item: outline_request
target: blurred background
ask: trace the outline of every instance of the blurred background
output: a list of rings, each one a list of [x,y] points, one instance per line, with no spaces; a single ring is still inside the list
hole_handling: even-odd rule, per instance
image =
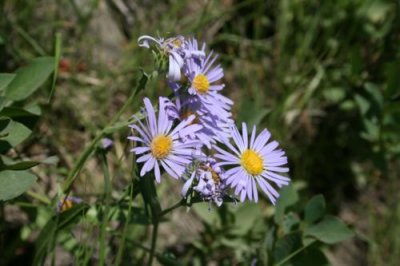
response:
[[[400,2],[387,0],[282,0],[276,1],[254,0],[243,1],[227,0],[222,1],[38,0],[0,0],[0,72],[12,72],[34,57],[54,54],[55,35],[61,32],[62,46],[58,80],[52,105],[47,104],[46,89],[37,92],[32,99],[43,106],[43,113],[31,137],[15,150],[23,157],[36,158],[56,155],[60,161],[54,166],[39,166],[33,169],[39,177],[35,192],[53,197],[85,146],[122,106],[135,85],[139,67],[150,72],[154,67],[151,52],[137,46],[137,38],[142,35],[170,37],[179,34],[196,37],[220,55],[219,59],[224,71],[225,94],[235,101],[233,112],[237,123],[244,122],[268,128],[287,153],[290,163],[290,174],[299,197],[296,207],[301,206],[316,194],[324,194],[328,212],[338,216],[354,230],[356,237],[323,251],[332,265],[396,265],[400,259],[400,160]],[[170,221],[161,227],[158,249],[169,251],[186,263],[194,259],[203,263],[206,255],[211,266],[251,260],[252,243],[259,242],[267,230],[258,231],[253,242],[250,235],[244,243],[223,242],[210,248],[225,231],[209,220],[225,210],[213,210],[210,216],[202,208],[189,213],[183,208],[170,216]],[[5,207],[6,221],[9,225],[9,239],[19,236],[12,250],[8,251],[9,263],[32,256],[33,244],[49,213],[38,202],[35,209],[12,205]],[[113,197],[122,191],[128,182],[131,161],[126,138],[128,130],[109,136],[115,141],[109,162],[113,178]],[[93,203],[103,190],[103,177],[99,160],[91,158],[74,186],[74,194]],[[171,94],[162,78],[157,82],[151,82],[123,117],[127,118],[141,107],[143,96],[156,97]],[[72,257],[81,256],[87,251],[66,240],[57,246],[57,264],[67,266]],[[179,200],[180,185],[164,177],[159,193],[164,208]],[[251,213],[242,212],[242,223],[252,227],[247,217],[268,221],[273,209],[266,200],[256,207],[250,204]],[[129,231],[132,238],[146,242],[149,234],[144,228],[133,224]],[[133,242],[127,242],[133,254],[127,254],[126,261],[140,256]],[[77,231],[95,231],[94,222],[89,219]],[[21,201],[36,202],[25,195]],[[89,236],[81,242],[88,243],[92,241]]]

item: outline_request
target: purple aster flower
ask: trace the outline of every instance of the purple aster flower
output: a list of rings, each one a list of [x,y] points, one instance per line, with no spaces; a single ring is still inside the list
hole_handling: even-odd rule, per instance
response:
[[[247,126],[244,122],[242,125],[242,137],[236,126],[232,128],[232,135],[236,148],[226,139],[221,139],[230,151],[226,151],[216,146],[215,148],[218,153],[213,156],[221,160],[217,166],[229,165],[233,167],[226,171],[227,177],[227,184],[235,189],[235,194],[239,196],[242,203],[247,198],[256,202],[258,201],[258,195],[256,183],[268,197],[274,205],[279,196],[278,192],[272,187],[271,182],[276,184],[280,188],[285,185],[289,185],[290,179],[280,174],[290,171],[285,165],[287,164],[287,158],[284,151],[277,148],[279,144],[275,140],[267,143],[271,135],[269,131],[265,128],[256,138],[256,128],[254,125],[250,140],[248,138]]]
[[[166,39],[160,38],[157,39],[151,36],[145,35],[138,38],[138,43],[140,47],[150,48],[150,42],[154,43],[159,49],[168,55],[169,59],[169,68],[167,78],[171,81],[179,81],[181,78],[181,70],[184,64],[184,59],[195,57],[204,57],[205,55],[203,51],[196,50],[190,49],[186,49],[186,44],[185,40],[183,36],[178,36]]]
[[[183,97],[177,97],[176,103],[177,113],[181,119],[185,119],[191,115],[195,115],[194,123],[202,124],[202,129],[198,131],[193,135],[188,136],[193,139],[196,138],[200,140],[207,148],[211,149],[211,145],[215,143],[219,136],[223,136],[229,139],[230,133],[230,129],[233,124],[233,120],[228,118],[222,119],[217,115],[210,113],[208,109],[203,106],[199,98],[190,96]]]
[[[194,170],[189,179],[185,183],[182,189],[181,193],[183,197],[186,197],[189,189],[192,185],[196,179],[196,184],[193,188],[203,199],[210,202],[214,202],[217,206],[221,206],[223,202],[223,198],[226,193],[226,182],[225,175],[223,171],[220,167],[216,165],[216,161],[212,158],[208,157],[204,161],[200,163],[198,168]]]
[[[60,200],[57,204],[57,210],[56,208],[57,213],[61,213],[67,210],[72,208],[75,204],[83,202],[82,201],[82,199],[75,197],[69,196]]]
[[[154,109],[149,99],[145,97],[144,102],[147,115],[145,126],[138,118],[136,124],[129,126],[138,132],[138,134],[127,138],[133,141],[139,142],[143,145],[131,149],[138,157],[136,161],[143,164],[139,176],[143,176],[154,168],[155,178],[158,183],[160,182],[160,165],[171,177],[178,178],[184,173],[186,165],[192,162],[192,155],[199,144],[198,141],[187,141],[183,143],[181,139],[201,129],[201,125],[195,124],[191,124],[195,117],[191,116],[181,122],[173,128],[173,121],[169,117],[166,110],[165,100],[160,96],[158,118],[157,120]]]
[[[228,98],[219,93],[223,89],[225,85],[216,83],[224,76],[223,71],[220,65],[214,67],[212,66],[218,56],[217,55],[213,56],[213,52],[211,52],[207,57],[199,59],[190,59],[186,61],[185,70],[185,74],[188,78],[190,82],[190,86],[188,90],[189,94],[198,97],[202,103],[211,113],[216,114],[223,118],[228,118],[231,116],[230,109],[233,102]]]
[[[113,141],[111,139],[107,138],[103,138],[101,141],[101,146],[103,149],[107,149],[111,147],[113,145]]]

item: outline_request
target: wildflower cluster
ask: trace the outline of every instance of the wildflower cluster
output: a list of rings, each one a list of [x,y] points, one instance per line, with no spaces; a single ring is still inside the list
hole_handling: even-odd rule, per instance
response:
[[[168,85],[173,91],[174,98],[158,97],[158,114],[148,98],[144,99],[145,122],[137,118],[131,126],[134,135],[127,137],[138,144],[131,151],[137,155],[136,161],[141,164],[140,176],[153,171],[156,182],[160,182],[163,171],[173,178],[184,180],[181,196],[197,195],[206,201],[213,202],[220,207],[224,198],[232,193],[239,197],[242,202],[247,199],[258,202],[258,186],[274,205],[279,195],[274,186],[280,188],[291,181],[285,174],[290,170],[286,167],[287,157],[276,141],[270,141],[270,132],[264,128],[258,136],[254,125],[249,135],[247,124],[243,123],[240,132],[234,123],[231,111],[233,101],[221,94],[225,86],[221,81],[224,75],[222,67],[216,63],[218,55],[207,51],[204,42],[200,47],[197,40],[193,38],[187,39],[181,36],[166,39],[141,36],[138,41],[140,46],[152,49],[161,61],[169,62],[164,64]]]

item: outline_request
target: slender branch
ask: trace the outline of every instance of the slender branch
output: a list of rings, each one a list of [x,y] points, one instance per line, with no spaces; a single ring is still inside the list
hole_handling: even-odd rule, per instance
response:
[[[26,193],[26,194],[35,199],[45,204],[49,205],[51,202],[46,196],[42,195],[39,194],[30,190],[29,189]]]
[[[106,255],[106,230],[108,222],[109,211],[110,209],[111,187],[111,180],[108,167],[106,154],[104,150],[100,156],[101,156],[103,172],[104,176],[104,192],[105,204],[105,208],[103,212],[103,216],[102,223],[100,231],[100,244],[99,255],[100,253],[99,260],[99,265],[105,265]]]
[[[128,208],[127,219],[124,226],[122,230],[122,234],[119,246],[117,253],[116,262],[115,260],[115,265],[121,265],[122,261],[123,254],[125,246],[126,237],[128,229],[128,226],[130,222],[132,209],[134,190],[134,184],[132,181],[132,183],[129,190],[129,196],[130,194]]]
[[[151,266],[152,264],[155,252],[157,238],[158,236],[158,227],[159,223],[157,220],[155,223],[154,221],[153,227],[152,238],[150,254],[148,265]]]
[[[180,207],[185,205],[185,201],[183,199],[181,200],[177,203],[166,209],[161,212],[160,217],[164,216],[173,210]]]

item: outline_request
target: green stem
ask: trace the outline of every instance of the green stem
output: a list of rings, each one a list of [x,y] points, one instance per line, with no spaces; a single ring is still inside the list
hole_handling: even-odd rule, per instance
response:
[[[177,203],[166,209],[161,212],[160,217],[164,216],[173,210],[180,207],[185,205],[185,201],[183,199]]]
[[[0,254],[5,254],[5,234],[6,230],[5,225],[5,217],[4,206],[4,202],[2,201],[0,201]],[[0,259],[0,264],[2,264],[6,262],[1,260],[3,259]]]
[[[33,48],[40,56],[45,56],[46,54],[46,53],[42,47],[21,27],[17,25],[15,25],[15,29]]]
[[[39,194],[30,190],[29,189],[26,193],[26,194],[35,199],[47,205],[51,204],[51,201],[45,196]]]
[[[122,258],[124,250],[127,232],[128,230],[128,226],[130,222],[131,213],[132,211],[132,207],[134,192],[134,184],[133,181],[130,187],[130,195],[129,199],[130,199],[128,208],[127,219],[123,229],[121,239],[118,250],[115,264],[116,266],[121,265],[122,261]]]
[[[106,230],[108,222],[109,211],[110,207],[111,187],[111,182],[107,160],[106,154],[105,152],[101,152],[102,168],[103,168],[104,178],[104,190],[105,204],[105,208],[103,214],[103,220],[101,225],[100,234],[99,265],[105,265],[106,251]]]
[[[148,265],[152,265],[153,260],[155,252],[157,238],[158,236],[158,231],[159,221],[162,213],[160,203],[157,196],[157,193],[154,181],[154,174],[149,173],[139,179],[139,183],[140,189],[147,211],[150,209],[151,213],[151,219],[153,227],[150,256],[149,255]]]
[[[152,264],[155,252],[157,238],[158,236],[158,227],[159,223],[157,220],[155,223],[154,221],[153,227],[152,238],[150,254],[148,265],[151,266]]]

